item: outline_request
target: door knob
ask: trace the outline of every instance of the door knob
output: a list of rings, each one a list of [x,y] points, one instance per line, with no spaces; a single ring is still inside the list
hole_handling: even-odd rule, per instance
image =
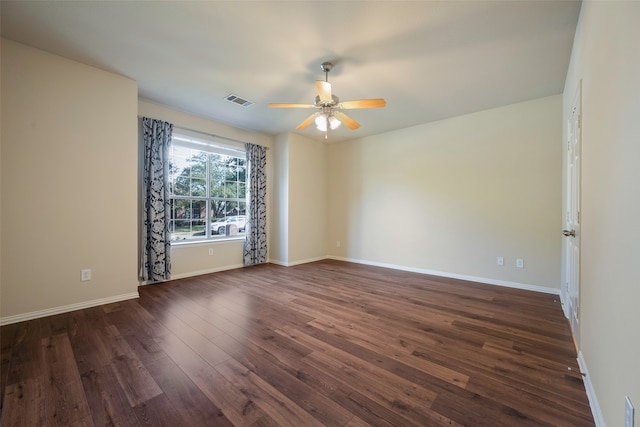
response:
[[[571,237],[575,237],[575,230],[563,230],[562,233],[564,236]]]

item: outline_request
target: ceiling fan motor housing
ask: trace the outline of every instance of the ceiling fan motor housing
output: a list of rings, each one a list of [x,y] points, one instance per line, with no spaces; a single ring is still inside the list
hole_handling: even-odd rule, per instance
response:
[[[339,103],[339,98],[335,95],[332,94],[332,100],[330,101],[325,101],[321,100],[319,96],[315,96],[315,106],[318,107],[327,107],[325,106],[332,107],[337,107]]]
[[[333,64],[330,62],[323,62],[321,65],[321,69],[326,73],[328,73],[333,68]]]

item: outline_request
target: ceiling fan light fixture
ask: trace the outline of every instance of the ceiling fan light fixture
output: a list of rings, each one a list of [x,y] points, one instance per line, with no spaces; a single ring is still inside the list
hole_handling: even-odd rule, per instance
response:
[[[327,116],[324,114],[322,114],[317,117],[316,116],[315,123],[316,125],[318,130],[322,131],[326,131],[327,129]]]
[[[330,128],[333,130],[339,127],[341,123],[338,119],[331,115],[332,116],[329,116],[328,120]]]
[[[333,131],[340,126],[341,122],[336,118],[332,115],[328,115],[327,113],[323,113],[316,117],[315,122],[317,129],[321,131],[326,132],[329,127]]]

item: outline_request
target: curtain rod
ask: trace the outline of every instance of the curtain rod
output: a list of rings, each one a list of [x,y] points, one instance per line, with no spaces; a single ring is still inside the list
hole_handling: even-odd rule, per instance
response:
[[[205,132],[180,126],[174,125],[174,129],[175,128],[205,135],[215,138],[219,138],[235,142],[244,144],[248,142],[247,141],[243,141],[227,137]],[[263,147],[267,150],[269,150],[269,147],[264,146],[260,144],[255,144]]]
[[[246,141],[239,140],[232,138],[226,137],[210,133],[201,131],[198,130],[172,124],[174,128],[188,131],[216,138],[224,139],[230,141],[239,143],[244,144],[249,143]],[[255,144],[258,145],[262,146],[267,150],[269,150],[269,147],[264,146],[260,144]],[[137,117],[141,118],[144,116],[139,116]]]
[[[244,144],[248,142],[247,141],[243,141],[231,138],[218,135],[193,129],[175,125],[173,127],[176,129],[184,130],[216,138],[224,139],[226,140]]]

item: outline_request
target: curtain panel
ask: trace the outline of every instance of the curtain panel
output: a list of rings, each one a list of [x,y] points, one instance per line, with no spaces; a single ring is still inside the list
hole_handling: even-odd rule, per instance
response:
[[[144,117],[142,121],[143,139],[144,144],[142,204],[141,266],[140,275],[141,279],[150,282],[157,282],[169,279],[171,270],[170,253],[171,253],[169,223],[171,217],[170,212],[169,163],[169,151],[171,143],[173,125],[169,123]]]
[[[267,262],[266,206],[266,148],[262,146],[248,143],[245,146],[247,163],[248,179],[248,205],[247,209],[246,238],[244,243],[243,260],[243,265],[248,266]]]

